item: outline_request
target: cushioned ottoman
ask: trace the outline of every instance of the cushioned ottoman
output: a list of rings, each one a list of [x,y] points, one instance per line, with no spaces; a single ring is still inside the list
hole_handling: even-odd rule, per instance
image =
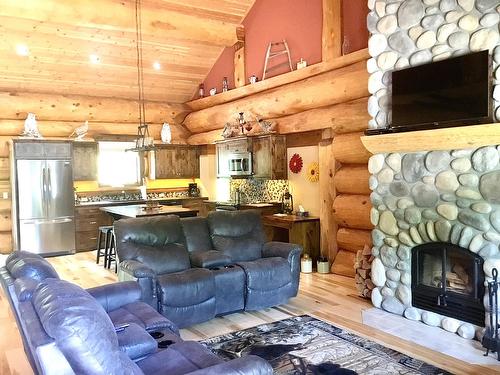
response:
[[[269,258],[263,258],[247,262],[238,262],[238,265],[243,268],[247,279],[247,290],[245,310],[258,310],[281,304],[286,303],[289,298],[293,296],[295,291],[293,286],[290,266],[287,260],[279,257],[271,257]]]
[[[245,305],[244,297],[245,293],[245,281],[246,277],[244,272],[241,267],[233,264],[225,266],[210,268],[215,278],[216,296],[216,315],[222,315],[243,310]]]
[[[170,320],[180,328],[209,320],[215,317],[216,308],[215,291],[215,277],[209,269],[195,268],[180,272],[172,273],[159,276],[157,280],[158,287],[159,307],[159,312]]]

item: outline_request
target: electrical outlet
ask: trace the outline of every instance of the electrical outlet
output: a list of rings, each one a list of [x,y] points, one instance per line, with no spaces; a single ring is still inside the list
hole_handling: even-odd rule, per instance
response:
[[[3,192],[2,194],[2,198],[6,200],[9,199],[9,193],[7,192]]]

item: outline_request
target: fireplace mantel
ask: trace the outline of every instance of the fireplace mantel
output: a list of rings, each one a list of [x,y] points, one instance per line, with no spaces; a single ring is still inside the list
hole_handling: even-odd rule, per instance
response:
[[[489,124],[475,125],[408,132],[395,133],[369,136],[362,136],[361,140],[364,146],[370,153],[374,154],[398,152],[412,152],[425,151],[448,150],[474,148],[491,145],[500,145],[500,123]]]

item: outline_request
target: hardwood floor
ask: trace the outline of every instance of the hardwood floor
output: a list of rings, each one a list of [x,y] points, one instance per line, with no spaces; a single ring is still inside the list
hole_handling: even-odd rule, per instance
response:
[[[260,324],[283,319],[295,315],[308,314],[354,332],[361,336],[367,337],[386,346],[428,362],[457,374],[499,374],[500,367],[490,368],[472,365],[396,337],[362,324],[362,311],[372,307],[370,302],[357,296],[352,279],[334,275],[324,275],[316,274],[302,274],[299,295],[287,304],[278,307],[255,312],[236,313],[182,330],[181,334],[184,339],[198,340],[251,327]],[[16,324],[8,303],[2,291],[0,295],[0,375],[31,374],[31,369],[26,359]],[[58,271],[61,278],[74,282],[85,288],[114,282],[118,279],[113,272],[106,270],[100,265],[95,265],[95,252],[90,252],[48,259]]]

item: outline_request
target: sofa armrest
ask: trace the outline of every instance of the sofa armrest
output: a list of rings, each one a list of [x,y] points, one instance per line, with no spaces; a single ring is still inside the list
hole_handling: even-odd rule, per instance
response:
[[[250,355],[249,356],[237,358],[220,364],[190,372],[188,375],[269,375],[273,374],[273,370],[269,363],[258,356]]]
[[[131,281],[124,282],[120,282],[87,289],[88,292],[102,305],[106,312],[109,312],[117,309],[127,304],[141,300],[142,295],[142,291],[138,283]]]
[[[218,267],[228,265],[231,263],[231,257],[227,255],[220,251],[214,250],[207,251],[198,251],[190,253],[190,261],[192,266],[200,268],[207,268]]]
[[[265,258],[270,257],[279,257],[284,258],[288,260],[290,264],[292,264],[299,261],[300,256],[302,252],[302,247],[299,245],[291,243],[280,242],[272,241],[264,244],[262,252],[262,256]]]
[[[125,260],[120,263],[120,269],[124,272],[136,278],[156,278],[156,273],[152,269],[140,262],[136,260]]]

